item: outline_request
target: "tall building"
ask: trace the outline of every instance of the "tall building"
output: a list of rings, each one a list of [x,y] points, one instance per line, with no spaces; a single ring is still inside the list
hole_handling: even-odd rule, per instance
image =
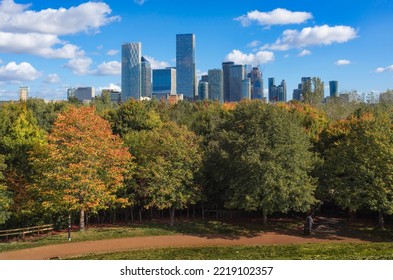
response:
[[[229,102],[230,100],[230,67],[234,65],[236,63],[232,62],[224,62],[222,63],[223,77],[223,88],[224,102]]]
[[[29,95],[30,91],[29,87],[25,86],[20,86],[19,89],[18,94],[19,92],[19,100],[22,101],[26,101]]]
[[[242,83],[245,78],[245,69],[243,65],[232,65],[230,68],[230,96],[229,101],[232,102],[239,102],[242,98]]]
[[[176,70],[177,69],[168,67],[169,68],[163,69],[154,69],[153,72],[153,96],[158,99],[166,98],[167,95],[174,95],[177,93],[176,86]]]
[[[222,103],[224,102],[223,87],[223,70],[221,69],[210,69],[212,70],[208,70],[208,79],[209,95],[209,99],[212,100],[217,100]]]
[[[123,102],[131,98],[136,100],[140,100],[142,96],[141,70],[142,46],[140,42],[135,43],[128,43],[122,45],[122,81],[121,85],[122,91],[122,96]]]
[[[152,70],[150,62],[144,57],[142,55],[141,62],[141,97],[152,97]]]
[[[195,54],[195,34],[176,34],[176,66],[177,76],[176,80],[177,84],[177,92],[184,95],[185,100],[194,100],[196,93],[196,77]]]
[[[242,81],[242,99],[250,100],[251,98],[251,79],[249,78],[247,78]]]
[[[338,97],[338,81],[329,81],[330,97]]]
[[[302,84],[298,84],[298,88],[293,90],[293,99],[296,100],[301,101],[302,99]]]
[[[198,84],[198,99],[200,100],[204,100],[209,99],[209,83],[205,81],[201,80],[200,80]]]
[[[263,80],[262,73],[259,68],[260,67],[253,67],[251,71],[247,76],[251,79],[251,99],[264,99],[264,95]]]
[[[281,85],[275,85],[275,79],[273,78],[269,78],[268,80],[269,102],[286,102],[287,97],[287,93],[286,84],[285,80],[281,80],[283,81],[279,84]]]

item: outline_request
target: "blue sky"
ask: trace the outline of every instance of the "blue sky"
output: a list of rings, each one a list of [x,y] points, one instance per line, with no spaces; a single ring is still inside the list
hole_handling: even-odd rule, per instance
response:
[[[0,2],[0,100],[18,99],[17,91],[21,84],[31,87],[31,96],[49,99],[65,99],[67,87],[94,86],[97,92],[102,88],[120,88],[120,45],[127,42],[142,42],[142,52],[156,68],[175,66],[175,46],[176,34],[193,32],[196,36],[196,61],[199,74],[205,73],[209,69],[220,68],[223,61],[234,60],[238,63],[261,64],[266,89],[268,77],[275,77],[277,84],[283,79],[287,81],[288,99],[292,99],[292,90],[296,88],[302,76],[320,77],[327,87],[329,80],[339,80],[339,91],[356,90],[361,93],[382,92],[393,87],[393,0],[371,0],[367,1],[337,0],[324,1],[320,0],[225,0],[147,0],[61,1],[56,0],[44,1],[5,0]]]

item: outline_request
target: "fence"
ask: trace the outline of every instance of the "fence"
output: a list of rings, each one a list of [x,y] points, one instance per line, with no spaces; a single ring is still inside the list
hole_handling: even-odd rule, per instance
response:
[[[6,230],[0,230],[0,238],[6,237],[7,241],[10,236],[18,236],[24,239],[24,237],[28,234],[32,234],[36,233],[39,234],[54,230],[53,229],[53,224],[49,224],[45,225],[30,227],[14,229]]]

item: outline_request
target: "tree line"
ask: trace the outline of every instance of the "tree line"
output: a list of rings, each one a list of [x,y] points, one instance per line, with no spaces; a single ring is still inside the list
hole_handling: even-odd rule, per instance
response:
[[[267,104],[257,101],[224,104],[208,101],[189,102],[183,101],[173,105],[158,101],[128,101],[119,105],[111,104],[107,96],[97,97],[89,106],[71,102],[47,103],[39,99],[29,99],[25,102],[3,103],[0,109],[0,227],[7,228],[34,225],[51,222],[62,228],[68,216],[78,217],[80,228],[84,229],[86,220],[121,213],[127,219],[134,219],[135,213],[141,221],[143,212],[154,211],[162,216],[164,210],[168,212],[170,223],[174,224],[176,210],[210,208],[231,209],[260,214],[265,224],[271,214],[292,212],[303,213],[327,203],[332,203],[354,217],[357,211],[366,210],[376,214],[380,227],[384,227],[384,216],[393,214],[393,92],[387,90],[380,102],[364,102],[334,98],[324,103],[315,103],[311,97],[303,102]]]

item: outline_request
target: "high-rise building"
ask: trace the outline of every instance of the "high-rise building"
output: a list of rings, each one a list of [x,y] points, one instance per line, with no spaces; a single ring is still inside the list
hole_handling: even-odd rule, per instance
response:
[[[330,97],[338,97],[338,81],[329,81]]]
[[[201,78],[201,80],[205,82],[209,82],[209,78],[208,75],[202,75]]]
[[[230,100],[230,67],[234,65],[236,63],[232,62],[224,62],[222,63],[223,77],[223,88],[224,102],[229,102]]]
[[[285,80],[281,80],[283,81],[279,84],[281,85],[275,85],[275,80],[274,78],[270,78],[268,79],[269,85],[269,89],[268,87],[269,93],[269,102],[286,102],[287,97],[287,93],[286,84]]]
[[[251,98],[251,79],[249,78],[247,78],[242,81],[242,99],[250,100]]]
[[[245,69],[243,65],[232,65],[230,68],[230,97],[229,101],[232,102],[239,102],[242,98],[242,83],[245,78]]]
[[[28,97],[30,92],[30,88],[26,86],[20,86],[19,89],[19,100],[22,101],[26,101]]]
[[[176,86],[176,69],[174,68],[169,67],[165,69],[154,69],[153,72],[153,96],[158,99],[166,98],[167,95],[174,95],[177,93]]]
[[[141,62],[141,97],[152,97],[152,70],[150,62],[144,57],[142,55]]]
[[[264,95],[263,80],[262,73],[259,68],[260,67],[253,67],[251,71],[247,76],[251,79],[251,99],[264,99]]]
[[[177,84],[177,92],[184,95],[185,100],[194,100],[196,93],[196,77],[195,54],[195,34],[176,34],[176,66],[177,76],[176,80]]]
[[[128,43],[122,45],[122,82],[121,86],[122,90],[122,97],[123,101],[127,100],[132,98],[136,100],[140,100],[142,95],[141,69],[142,47],[141,42],[135,43]]]
[[[277,95],[276,93],[275,78],[268,78],[268,92],[269,102],[274,102],[278,100],[275,100],[276,95]]]
[[[302,84],[298,84],[298,88],[293,90],[293,99],[296,100],[301,101],[302,99]]]
[[[209,95],[209,99],[212,100],[217,100],[222,103],[224,102],[223,89],[223,70],[221,69],[210,69],[212,70],[208,70]]]
[[[204,100],[209,99],[209,83],[202,80],[200,80],[198,84],[198,99],[200,100]]]

